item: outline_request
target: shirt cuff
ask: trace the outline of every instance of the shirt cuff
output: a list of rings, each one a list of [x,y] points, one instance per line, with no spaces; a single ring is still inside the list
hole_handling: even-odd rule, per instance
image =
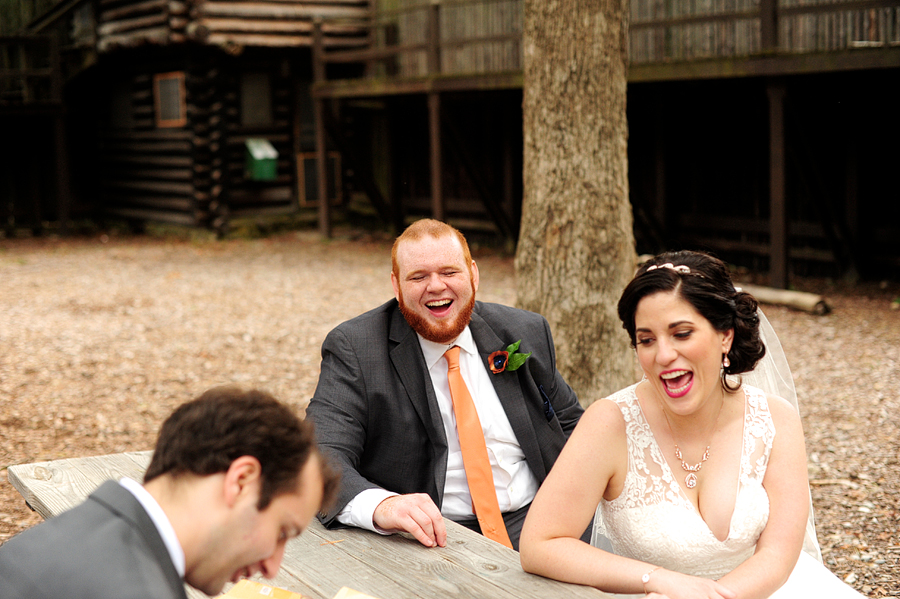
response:
[[[356,496],[337,514],[336,519],[343,524],[369,530],[384,535],[392,534],[374,525],[373,519],[375,510],[380,503],[387,498],[399,494],[379,488],[371,488],[363,491]]]

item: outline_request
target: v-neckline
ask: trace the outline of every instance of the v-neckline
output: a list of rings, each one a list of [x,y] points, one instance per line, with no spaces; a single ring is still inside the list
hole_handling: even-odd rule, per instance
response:
[[[743,399],[743,408],[741,442],[741,451],[737,475],[734,503],[729,521],[728,531],[724,539],[719,539],[704,518],[698,507],[691,501],[664,454],[644,412],[640,399],[637,394],[637,384],[632,391],[644,424],[648,430],[662,462],[662,468],[672,476],[673,482],[677,485],[681,499],[690,507],[692,511],[703,523],[712,536],[720,543],[725,543],[732,535],[737,505],[741,490],[741,470],[747,442],[746,435],[746,427],[748,403],[747,392],[742,384],[741,388]]]

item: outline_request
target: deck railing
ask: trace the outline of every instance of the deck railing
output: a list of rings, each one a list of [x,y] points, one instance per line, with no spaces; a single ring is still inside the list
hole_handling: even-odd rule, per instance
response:
[[[863,48],[900,46],[900,0],[631,0],[629,58],[632,65],[757,56],[831,52]],[[522,0],[382,0],[369,24],[371,47],[350,51],[330,50],[321,57],[326,63],[360,61],[368,62],[367,77],[409,78],[451,75],[470,75],[522,71]]]
[[[326,63],[363,62],[368,64],[367,75],[377,77],[417,78],[432,75],[466,75],[522,71],[522,15],[521,0],[445,0],[438,2],[404,2],[399,6],[388,9],[377,9],[369,25],[372,44],[370,48],[358,50],[331,50],[322,58]]]
[[[776,52],[790,54],[839,51],[867,47],[900,46],[900,0],[777,0],[723,0],[699,0],[675,2],[671,0],[631,0],[630,45],[630,63],[637,64],[751,56],[756,54]]]

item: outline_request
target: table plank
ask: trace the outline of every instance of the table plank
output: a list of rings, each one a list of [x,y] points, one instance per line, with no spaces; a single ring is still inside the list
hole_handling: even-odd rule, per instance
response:
[[[380,535],[354,528],[328,530],[314,520],[304,534],[287,544],[281,570],[275,578],[267,583],[303,594],[311,599],[331,599],[341,587],[347,586],[380,599],[443,599],[448,596],[497,599],[544,599],[563,598],[604,599],[610,596],[591,588],[562,583],[526,573],[521,569],[518,553],[450,521],[445,521],[449,539],[445,548],[424,548],[409,535]],[[152,452],[132,452],[98,457],[75,458],[8,467],[9,480],[31,506],[47,520],[81,502],[104,481],[125,476],[141,481]],[[190,598],[201,599],[207,596],[187,586]]]

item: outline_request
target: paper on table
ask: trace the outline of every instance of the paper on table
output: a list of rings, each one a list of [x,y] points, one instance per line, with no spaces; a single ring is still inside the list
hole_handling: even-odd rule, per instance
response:
[[[226,593],[222,597],[234,599],[259,599],[262,597],[267,597],[273,599],[310,599],[301,594],[255,581],[243,579],[236,584]],[[338,592],[333,599],[376,599],[347,587],[342,587]]]

